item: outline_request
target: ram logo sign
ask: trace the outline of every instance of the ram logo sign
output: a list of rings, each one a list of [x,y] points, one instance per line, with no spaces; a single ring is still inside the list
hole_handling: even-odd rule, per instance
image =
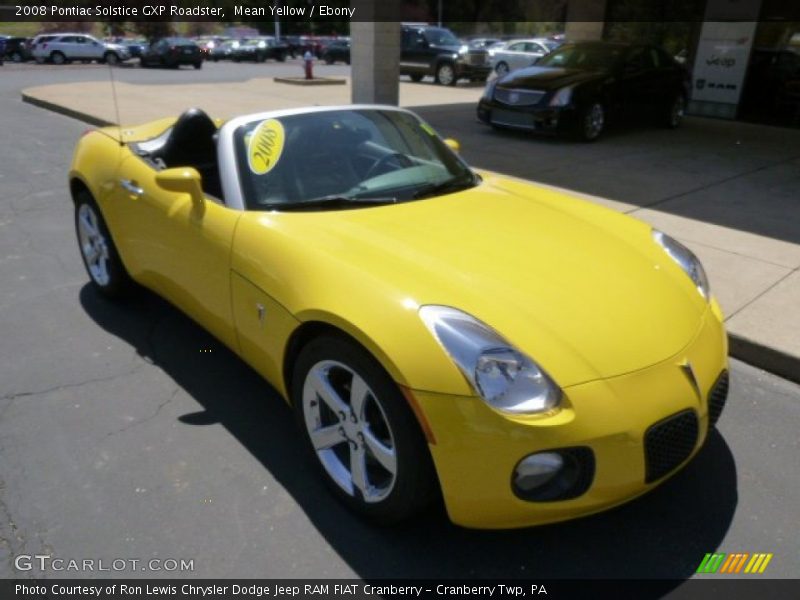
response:
[[[769,563],[773,557],[773,553],[731,553],[727,554],[723,553],[706,553],[695,573],[716,574],[760,574],[764,573]]]

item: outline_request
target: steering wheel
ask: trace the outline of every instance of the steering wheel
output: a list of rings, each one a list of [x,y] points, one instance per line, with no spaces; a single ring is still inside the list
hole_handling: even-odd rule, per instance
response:
[[[401,169],[413,164],[410,158],[405,154],[398,152],[392,152],[394,153],[387,154],[378,159],[369,169],[364,177],[364,181],[370,179],[378,173],[382,167],[387,166],[391,160],[398,160]]]

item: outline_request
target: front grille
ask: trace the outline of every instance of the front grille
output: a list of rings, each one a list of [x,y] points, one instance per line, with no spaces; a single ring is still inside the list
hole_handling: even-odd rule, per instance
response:
[[[537,104],[546,93],[542,91],[523,90],[517,89],[496,88],[494,96],[495,100],[504,104],[516,106],[532,106]]]
[[[467,65],[474,66],[484,66],[488,65],[488,53],[484,52],[480,52],[470,51],[465,56],[465,61]]]
[[[644,442],[645,460],[645,482],[650,483],[661,478],[680,465],[690,456],[697,442],[699,431],[697,416],[693,410],[687,409],[663,420],[650,427],[645,434]]]
[[[724,408],[727,399],[729,386],[729,376],[728,371],[724,370],[719,376],[712,388],[708,398],[709,424],[710,428],[715,426]]]

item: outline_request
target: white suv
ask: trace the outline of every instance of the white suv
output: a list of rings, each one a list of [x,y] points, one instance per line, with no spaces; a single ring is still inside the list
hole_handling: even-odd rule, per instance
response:
[[[124,45],[102,42],[87,34],[73,33],[60,33],[62,34],[42,36],[43,40],[36,39],[32,48],[32,55],[39,62],[49,61],[55,64],[63,64],[70,61],[93,61],[104,62],[113,65],[130,58],[130,51]]]

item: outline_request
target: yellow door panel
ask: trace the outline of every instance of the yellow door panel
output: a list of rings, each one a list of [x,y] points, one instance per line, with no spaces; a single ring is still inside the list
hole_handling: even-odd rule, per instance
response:
[[[193,200],[187,193],[173,192],[160,188],[155,179],[157,171],[137,157],[131,157],[123,162],[119,171],[119,191],[116,210],[123,218],[116,220],[122,225],[118,230],[119,243],[135,268],[131,275],[143,284],[155,289],[231,348],[237,349],[230,299],[230,254],[234,230],[241,214],[208,197],[201,201]]]

